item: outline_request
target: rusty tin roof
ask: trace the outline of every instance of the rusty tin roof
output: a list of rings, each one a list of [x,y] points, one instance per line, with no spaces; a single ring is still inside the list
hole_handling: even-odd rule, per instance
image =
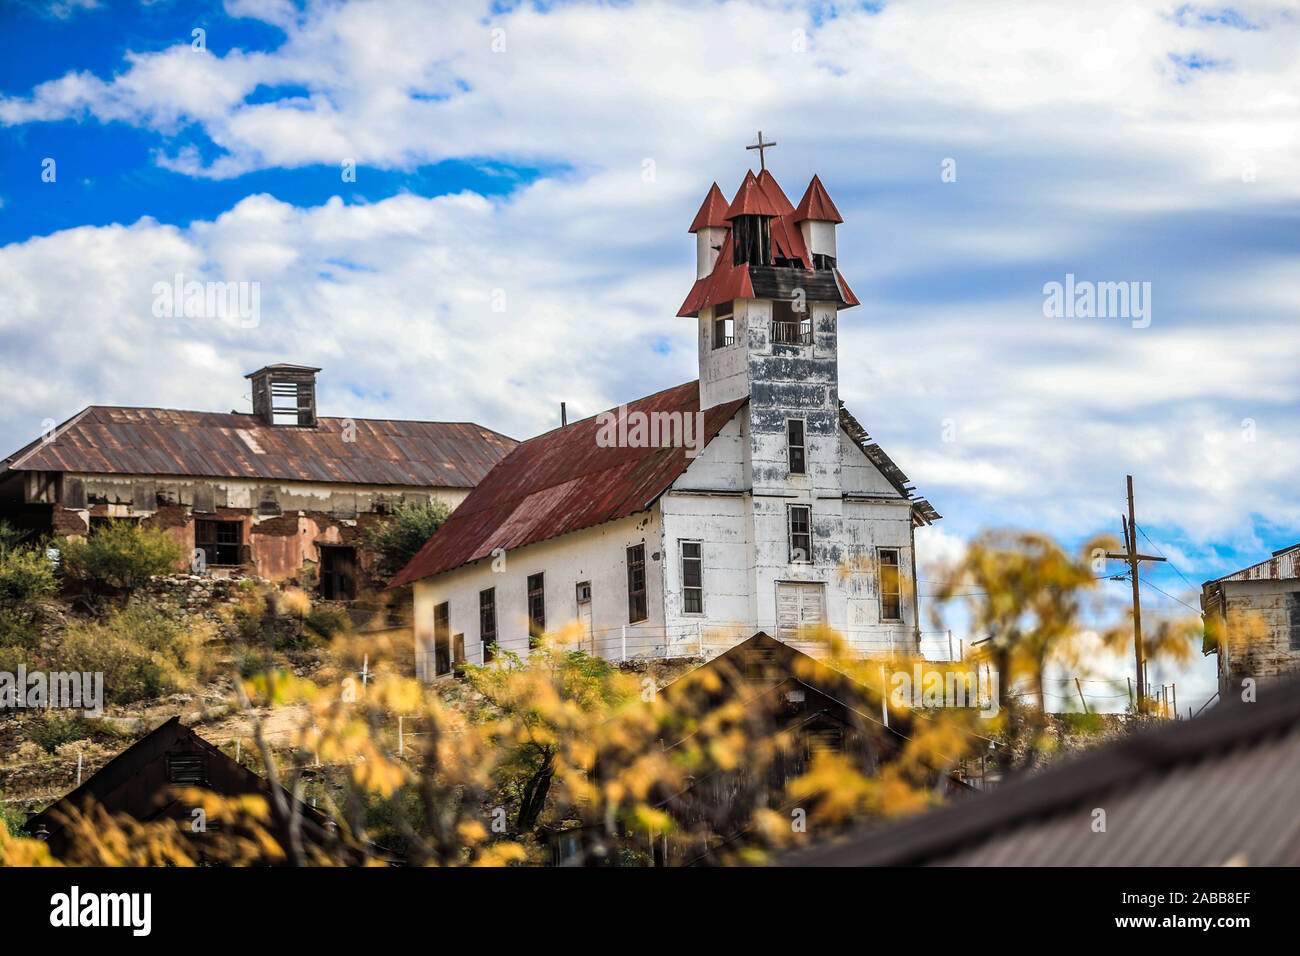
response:
[[[319,418],[317,426],[267,425],[252,414],[199,412],[168,409],[90,406],[56,429],[52,441],[36,440],[0,463],[0,472],[47,471],[124,475],[158,475],[461,488],[471,488],[516,446],[516,441],[474,423],[359,419]],[[355,425],[355,441],[344,440],[347,421]]]
[[[389,586],[397,587],[490,556],[495,549],[511,550],[644,511],[664,492],[690,464],[684,447],[620,447],[598,444],[602,416],[591,417],[521,443],[485,477]],[[692,381],[625,405],[626,413],[680,412],[688,415],[699,411],[698,382]],[[748,400],[740,399],[705,410],[703,442],[707,444]]]

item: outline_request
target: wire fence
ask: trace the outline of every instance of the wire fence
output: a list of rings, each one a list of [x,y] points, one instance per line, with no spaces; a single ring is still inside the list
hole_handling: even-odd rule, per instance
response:
[[[754,635],[754,627],[715,625],[699,621],[664,625],[647,622],[586,630],[570,647],[616,663],[639,661],[686,659],[711,660]],[[836,631],[845,641],[847,651],[854,656],[891,659],[900,656],[920,656],[931,662],[961,660],[967,642],[954,638],[951,631],[913,631],[900,628],[893,633],[877,628],[836,627]],[[485,664],[486,648],[458,641],[440,650],[421,645],[415,649],[417,673],[427,679],[451,674],[458,663]],[[779,631],[775,636],[799,651],[815,657],[826,656],[827,646],[808,631]],[[496,642],[497,652],[526,655],[531,648],[526,636]]]

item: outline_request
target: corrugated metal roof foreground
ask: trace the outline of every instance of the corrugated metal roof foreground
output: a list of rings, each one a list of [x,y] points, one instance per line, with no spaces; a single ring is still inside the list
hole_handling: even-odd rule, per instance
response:
[[[598,443],[599,415],[522,442],[489,473],[389,586],[397,587],[490,556],[496,548],[510,550],[644,511],[689,465],[685,447],[604,447]],[[691,414],[699,411],[698,382],[693,381],[627,404],[625,414],[661,412]],[[703,442],[708,443],[748,400],[741,399],[705,410]]]
[[[518,442],[473,423],[320,418],[317,426],[267,425],[251,414],[198,412],[166,409],[90,406],[58,428],[51,442],[35,441],[6,460],[0,470],[81,472],[96,474],[165,475],[463,488],[474,487]],[[355,423],[355,441],[344,441],[346,421]]]
[[[1140,733],[1043,772],[938,811],[793,854],[781,861],[785,865],[839,866],[900,865],[1057,866],[1198,866],[1237,863],[1255,866],[1300,865],[1300,678],[1261,687],[1256,704],[1235,700],[1219,705],[1203,717]],[[1093,811],[1105,810],[1106,832],[1093,832]]]

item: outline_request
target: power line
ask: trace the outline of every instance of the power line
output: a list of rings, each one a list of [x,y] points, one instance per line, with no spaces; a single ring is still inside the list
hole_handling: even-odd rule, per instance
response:
[[[1199,615],[1203,612],[1201,609],[1193,606],[1165,591],[1148,580],[1142,580],[1141,583],[1146,586],[1152,588],[1166,597],[1185,607]]]
[[[1194,590],[1200,590],[1197,586],[1186,577],[1172,561],[1168,559],[1164,552],[1160,548],[1147,534],[1139,525],[1138,530],[1142,535],[1156,550],[1159,555],[1166,558],[1166,563],[1183,579],[1186,584]]]

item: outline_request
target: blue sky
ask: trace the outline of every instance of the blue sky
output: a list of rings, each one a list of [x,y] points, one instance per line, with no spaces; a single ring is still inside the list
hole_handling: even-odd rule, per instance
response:
[[[712,180],[730,196],[747,170],[756,129],[777,140],[768,164],[793,199],[818,172],[843,214],[839,263],[864,305],[841,315],[841,391],[850,407],[946,517],[920,544],[933,557],[950,554],[983,526],[1045,529],[1071,545],[1118,526],[1125,473],[1136,475],[1142,526],[1174,562],[1152,571],[1151,609],[1185,612],[1198,584],[1300,540],[1296,304],[1299,300],[1300,18],[1288,4],[1005,3],[993,14],[939,2],[846,5],[773,3],[450,4],[371,2],[32,0],[0,6],[0,364],[5,384],[0,441],[12,449],[90,403],[246,409],[245,372],[274,360],[319,364],[325,413],[478,421],[520,438],[554,425],[560,400],[584,415],[695,376],[693,328],[674,315],[693,278],[693,244],[685,229]],[[151,288],[176,275],[261,283],[258,324],[153,317]],[[1152,323],[1045,317],[1042,287],[1065,279],[1152,283]]]

